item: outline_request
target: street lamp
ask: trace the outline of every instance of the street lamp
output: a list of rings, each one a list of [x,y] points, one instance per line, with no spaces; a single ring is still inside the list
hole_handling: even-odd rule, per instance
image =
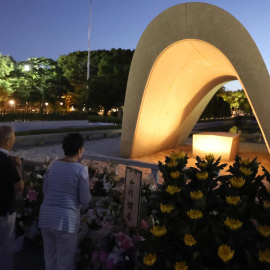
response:
[[[30,65],[25,64],[24,67],[25,72],[26,71],[29,71],[30,69]]]
[[[11,109],[14,108],[15,105],[15,101],[13,100],[9,100],[10,107]]]

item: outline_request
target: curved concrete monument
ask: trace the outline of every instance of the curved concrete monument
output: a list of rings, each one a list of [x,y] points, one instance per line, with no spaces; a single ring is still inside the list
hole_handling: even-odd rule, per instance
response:
[[[186,140],[204,109],[218,89],[224,84],[233,80],[239,80],[248,98],[259,124],[269,151],[270,131],[270,112],[269,108],[270,96],[270,81],[269,74],[257,46],[246,29],[229,13],[213,5],[202,3],[186,3],[171,7],[160,14],[150,23],[142,35],[134,53],[129,75],[125,101],[120,156],[128,158],[143,156],[180,145]]]

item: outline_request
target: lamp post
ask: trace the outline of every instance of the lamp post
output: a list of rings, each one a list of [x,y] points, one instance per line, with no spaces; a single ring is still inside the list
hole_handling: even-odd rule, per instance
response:
[[[87,81],[89,80],[90,74],[90,41],[91,27],[92,7],[92,0],[90,0],[90,4],[89,17],[89,21],[88,36],[88,54],[87,69]]]
[[[15,107],[15,101],[13,100],[9,100],[9,102],[11,110],[13,110],[11,109]]]

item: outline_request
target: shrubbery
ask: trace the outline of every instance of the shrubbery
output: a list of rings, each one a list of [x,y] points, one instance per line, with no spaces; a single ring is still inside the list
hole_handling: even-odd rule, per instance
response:
[[[88,115],[87,118],[89,121],[90,122],[98,122],[111,123],[122,124],[122,119],[116,117],[112,117],[100,116]]]
[[[0,115],[0,122],[5,122],[26,121],[50,121],[71,120],[86,120],[87,118],[87,113],[81,112],[70,112],[65,114],[57,113],[46,114],[34,113],[27,113],[13,112],[9,113],[1,112]]]
[[[5,122],[26,121],[54,121],[75,120],[87,120],[90,122],[100,122],[122,124],[122,119],[115,117],[105,117],[97,115],[88,115],[88,113],[84,112],[69,112],[64,114],[58,113],[45,114],[35,113],[30,113],[10,112],[12,113],[1,112],[0,115],[0,122]]]

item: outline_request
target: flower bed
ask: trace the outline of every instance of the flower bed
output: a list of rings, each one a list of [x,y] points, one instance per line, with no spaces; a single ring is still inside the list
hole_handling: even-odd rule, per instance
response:
[[[215,161],[212,155],[207,155],[203,160],[197,157],[197,168],[191,168],[185,170],[188,158],[184,153],[180,152],[167,157],[165,164],[160,163],[159,166],[164,178],[164,183],[155,194],[156,207],[151,210],[152,218],[148,231],[141,232],[145,240],[140,248],[139,269],[173,269],[177,270],[184,269],[269,269],[270,257],[270,187],[263,184],[262,180],[264,176],[257,175],[259,165],[256,159],[249,161],[236,157],[235,162],[229,169],[230,175],[218,176],[218,172],[226,166],[221,164],[219,159]],[[264,170],[268,185],[270,179],[268,171]]]
[[[229,169],[229,175],[219,175],[220,170],[224,169],[227,164],[220,164],[220,159],[214,160],[212,155],[208,155],[203,159],[197,157],[196,167],[186,168],[188,157],[181,151],[166,157],[165,164],[160,162],[159,166],[164,178],[164,184],[156,186],[152,183],[144,183],[141,192],[140,219],[140,227],[136,230],[128,228],[121,218],[124,185],[123,180],[118,178],[116,167],[111,163],[101,168],[91,161],[88,165],[90,180],[90,188],[93,198],[88,210],[81,216],[81,229],[79,235],[77,258],[78,269],[178,269],[269,269],[270,265],[270,175],[264,167],[264,175],[257,175],[259,164],[256,159],[251,161],[242,159],[237,156],[234,163]],[[34,176],[32,183],[25,188],[29,191],[24,192],[26,212],[35,222],[38,212],[38,206],[42,198],[37,184],[42,182],[42,176],[46,169],[47,163],[42,168],[38,168],[27,176]],[[38,191],[36,206],[31,208],[30,198],[34,199]],[[21,221],[24,222],[25,214],[21,214]],[[29,228],[29,224],[24,223],[24,228]]]
[[[28,238],[37,243],[42,244],[42,240],[40,231],[38,228],[38,223],[39,209],[41,204],[43,200],[43,194],[42,190],[43,186],[43,176],[45,173],[49,164],[52,160],[52,158],[46,158],[41,166],[36,166],[30,171],[25,171],[24,175],[25,187],[18,200],[17,201],[16,210],[17,214],[16,223],[16,233],[18,237],[23,234]]]

